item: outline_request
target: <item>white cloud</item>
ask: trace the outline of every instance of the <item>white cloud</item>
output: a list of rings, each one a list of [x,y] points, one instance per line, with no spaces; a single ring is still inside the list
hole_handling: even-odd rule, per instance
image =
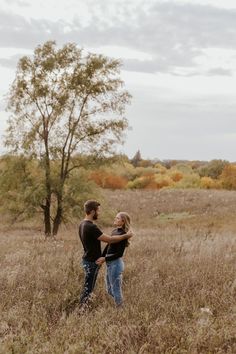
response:
[[[60,43],[72,41],[86,47],[121,48],[128,48],[133,51],[145,53],[150,59],[146,63],[142,57],[129,59],[126,63],[126,69],[140,71],[157,72],[170,72],[175,73],[176,68],[193,68],[200,73],[198,66],[198,59],[205,57],[205,61],[210,62],[207,51],[216,48],[223,49],[221,62],[231,55],[230,51],[236,48],[235,38],[236,34],[236,10],[221,9],[206,5],[173,2],[169,1],[148,2],[148,6],[134,9],[134,3],[130,2],[127,6],[122,3],[116,8],[117,2],[90,2],[90,13],[87,17],[87,24],[83,23],[79,14],[79,7],[74,9],[74,19],[70,20],[66,17],[62,19],[53,21],[45,18],[29,18],[11,13],[0,12],[0,28],[5,35],[0,38],[0,46],[34,48],[38,44],[50,39],[55,39]],[[227,74],[234,70],[236,65],[234,60],[234,68],[223,67]],[[222,67],[218,63],[215,67]],[[210,68],[205,69],[206,73]]]
[[[127,116],[133,129],[128,135],[125,151],[132,156],[139,147],[144,157],[209,159],[217,157],[234,160],[234,138],[236,106],[235,94],[236,80],[235,76],[236,66],[236,1],[226,0],[119,0],[66,0],[18,0],[1,1],[0,19],[0,58],[0,96],[7,91],[10,83],[14,78],[15,66],[19,56],[32,53],[34,48],[47,40],[55,39],[59,45],[71,41],[89,50],[122,59],[124,63],[122,74],[127,88],[133,95],[133,101],[127,112]],[[1,117],[0,126],[1,131],[7,114],[0,112]],[[3,102],[0,106],[3,110]]]

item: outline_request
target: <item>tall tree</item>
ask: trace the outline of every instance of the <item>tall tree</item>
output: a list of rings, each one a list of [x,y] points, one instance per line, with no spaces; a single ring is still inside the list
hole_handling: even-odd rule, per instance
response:
[[[17,68],[16,77],[11,87],[8,108],[13,114],[9,119],[5,144],[14,152],[34,156],[40,159],[43,164],[45,173],[45,195],[41,203],[44,215],[45,234],[48,236],[57,234],[63,213],[63,202],[65,182],[69,177],[72,170],[79,167],[71,157],[76,153],[95,153],[102,156],[111,152],[115,144],[123,141],[123,132],[128,126],[127,120],[123,117],[126,105],[130,102],[131,95],[123,89],[123,82],[120,77],[120,62],[102,55],[92,54],[86,54],[74,44],[70,43],[58,49],[54,41],[49,41],[35,49],[33,57],[25,56],[20,59]],[[55,215],[52,215],[52,198],[56,200],[57,205]],[[57,170],[52,172],[52,164],[57,166]],[[109,114],[109,118],[103,116]]]
[[[131,162],[136,168],[142,160],[141,154],[139,149],[135,154],[133,158],[132,157]]]

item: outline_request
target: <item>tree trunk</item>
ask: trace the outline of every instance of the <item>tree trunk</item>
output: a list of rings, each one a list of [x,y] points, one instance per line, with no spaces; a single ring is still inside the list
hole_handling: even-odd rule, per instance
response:
[[[57,201],[58,205],[57,206],[57,210],[56,215],[54,219],[53,226],[53,236],[56,236],[58,232],[60,224],[61,224],[62,218],[62,211],[63,213],[62,204],[62,197],[60,196],[58,196]]]
[[[48,144],[48,132],[45,128],[45,134],[44,138],[45,144],[45,175],[46,195],[46,203],[44,211],[45,234],[46,238],[51,236],[51,179],[50,164],[50,160]]]
[[[45,231],[45,235],[46,237],[50,237],[51,235],[51,222],[50,218],[51,220],[50,211],[50,200],[48,197],[46,200],[46,205],[44,207],[44,221]]]

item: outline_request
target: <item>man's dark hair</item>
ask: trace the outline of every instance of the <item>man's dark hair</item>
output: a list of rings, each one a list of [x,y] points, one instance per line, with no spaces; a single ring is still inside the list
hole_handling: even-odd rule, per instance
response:
[[[87,215],[88,215],[94,210],[95,212],[100,205],[100,203],[94,200],[89,200],[85,202],[84,206],[84,210]]]

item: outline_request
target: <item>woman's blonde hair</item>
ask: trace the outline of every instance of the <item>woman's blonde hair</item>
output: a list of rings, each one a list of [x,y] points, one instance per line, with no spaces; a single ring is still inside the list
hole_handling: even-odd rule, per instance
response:
[[[129,214],[126,212],[119,212],[118,214],[121,218],[124,223],[123,228],[126,233],[130,228],[131,221],[130,218]]]
[[[126,233],[130,228],[131,222],[131,220],[129,214],[126,212],[119,212],[118,214],[121,218],[124,223],[123,227],[122,227]],[[127,239],[126,241],[126,246],[127,248],[130,244],[130,243]]]

